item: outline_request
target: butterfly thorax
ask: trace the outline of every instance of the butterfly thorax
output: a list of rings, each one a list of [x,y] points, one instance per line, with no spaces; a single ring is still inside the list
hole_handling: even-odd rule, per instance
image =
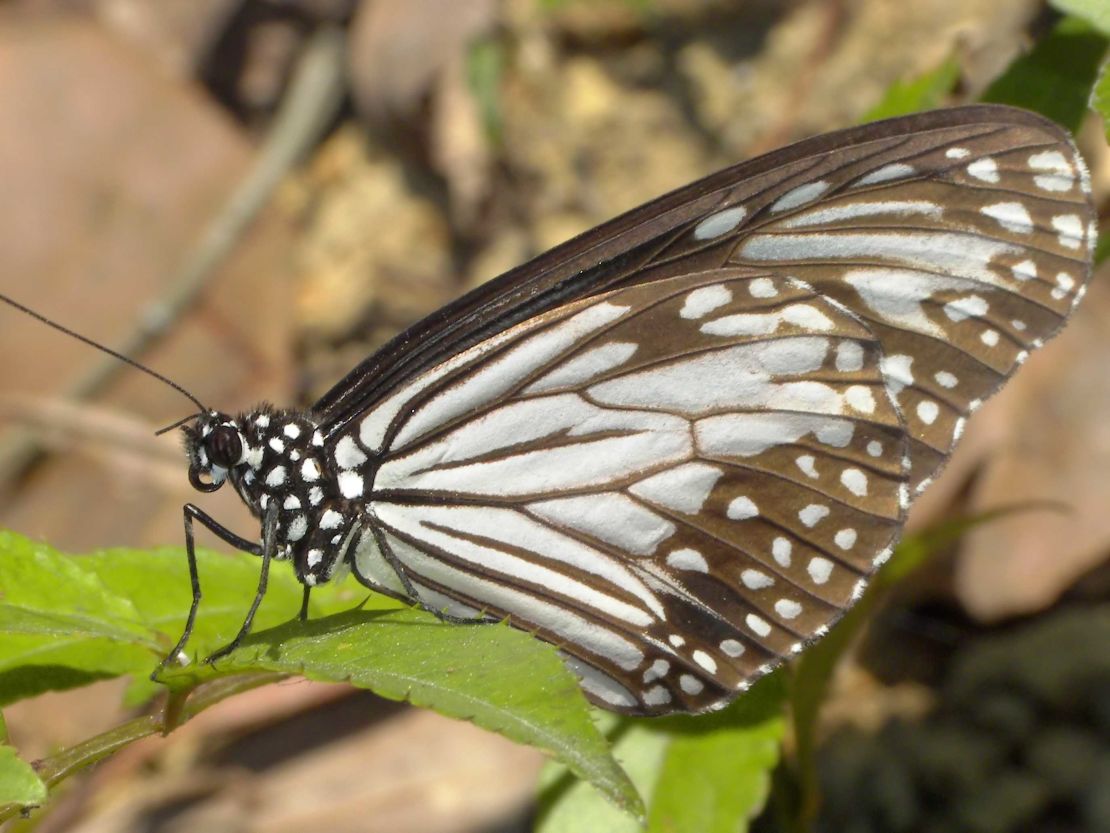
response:
[[[253,514],[264,521],[269,514],[276,513],[274,558],[293,561],[298,579],[310,586],[329,580],[341,562],[361,506],[352,497],[361,498],[364,456],[356,460],[339,448],[329,449],[316,423],[304,412],[278,409],[265,404],[252,411],[234,416],[214,411],[204,414],[185,430],[185,444],[190,463],[190,483],[200,491],[213,491],[229,481]]]

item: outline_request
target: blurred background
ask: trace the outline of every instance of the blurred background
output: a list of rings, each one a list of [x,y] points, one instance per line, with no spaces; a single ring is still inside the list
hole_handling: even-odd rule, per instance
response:
[[[957,74],[951,103],[970,100],[1054,22],[1039,0],[317,0],[8,0],[0,6],[0,290],[90,337],[134,356],[225,411],[262,401],[307,406],[379,344],[461,292],[628,208],[715,170],[803,136],[859,122],[893,84],[951,64]],[[1064,502],[1069,511],[1022,511],[974,528],[893,595],[848,665],[839,670],[822,722],[823,826],[831,830],[1110,830],[1110,374],[1110,292],[1098,276],[1072,325],[976,416],[954,461],[913,512],[912,529],[1031,500]],[[531,828],[540,755],[475,728],[340,687],[294,681],[248,693],[211,710],[168,737],[140,742],[69,785],[35,830],[114,831],[523,831]],[[181,395],[11,310],[0,314],[0,525],[71,551],[180,543],[182,503],[193,499],[177,437],[151,433],[192,410]],[[73,693],[47,696],[4,710],[13,742],[29,760],[121,721],[120,683],[101,683]],[[1107,192],[1110,163],[1096,123],[1078,135],[1101,199]],[[198,502],[248,538],[256,524],[227,490]]]

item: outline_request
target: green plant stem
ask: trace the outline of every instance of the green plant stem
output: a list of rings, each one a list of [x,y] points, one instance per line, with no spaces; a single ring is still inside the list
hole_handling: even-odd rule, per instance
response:
[[[284,679],[289,675],[273,672],[261,672],[222,677],[190,689],[171,693],[162,712],[136,718],[34,763],[34,768],[48,789],[132,743],[148,736],[166,734],[206,709],[234,695]],[[18,805],[0,806],[0,824],[21,814],[22,808]]]

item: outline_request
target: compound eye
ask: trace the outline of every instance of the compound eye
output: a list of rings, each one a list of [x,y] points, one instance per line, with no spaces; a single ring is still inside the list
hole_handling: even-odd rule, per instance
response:
[[[238,464],[242,453],[242,444],[239,433],[235,428],[225,425],[215,427],[206,440],[207,453],[211,463],[222,468],[229,469]]]

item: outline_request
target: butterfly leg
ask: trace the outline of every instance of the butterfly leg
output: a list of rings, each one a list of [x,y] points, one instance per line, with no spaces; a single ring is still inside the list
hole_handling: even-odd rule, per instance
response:
[[[298,617],[300,622],[306,622],[308,617],[308,610],[311,587],[305,584],[303,591],[302,602]]]
[[[192,598],[184,630],[176,645],[159,664],[151,674],[151,679],[156,681],[159,674],[172,662],[178,661],[184,652],[184,648],[191,636],[202,595],[196,559],[193,525],[194,520],[198,521],[218,538],[236,549],[256,555],[262,555],[263,551],[261,546],[237,535],[222,525],[194,504],[185,504],[183,508],[185,544],[192,594]]]
[[[203,661],[207,664],[211,664],[235,651],[250,632],[254,617],[267,591],[269,566],[274,554],[278,516],[278,508],[276,503],[271,503],[264,518],[263,525],[262,565],[256,595],[238,632],[231,642],[214,652]]]

